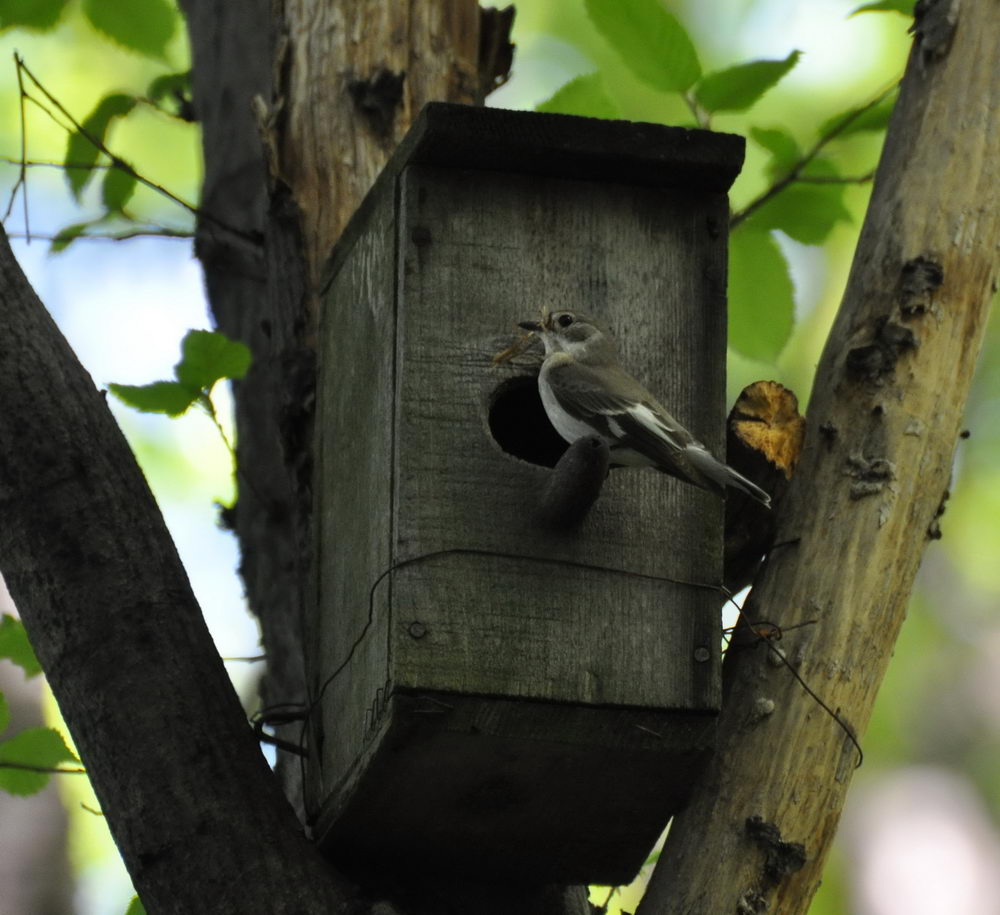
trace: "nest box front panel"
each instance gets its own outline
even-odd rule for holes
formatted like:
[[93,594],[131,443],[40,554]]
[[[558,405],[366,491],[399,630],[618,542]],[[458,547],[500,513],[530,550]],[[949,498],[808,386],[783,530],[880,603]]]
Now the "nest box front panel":
[[556,534],[540,525],[535,514],[539,490],[548,471],[505,452],[490,433],[489,413],[498,389],[513,373],[492,366],[492,356],[514,340],[517,321],[537,317],[541,308],[578,310],[603,320],[617,337],[623,364],[658,395],[679,420],[718,454],[722,449],[725,348],[725,244],[718,236],[727,214],[725,194],[409,165],[398,178],[398,251],[392,562],[416,560],[393,573],[389,636],[393,687],[627,706],[711,710],[719,703],[719,597],[722,503],[716,496],[652,471],[613,470],[591,514],[577,531]]

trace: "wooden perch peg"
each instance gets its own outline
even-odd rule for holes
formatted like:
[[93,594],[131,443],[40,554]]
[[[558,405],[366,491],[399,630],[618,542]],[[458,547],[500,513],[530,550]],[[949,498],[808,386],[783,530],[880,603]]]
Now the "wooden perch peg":
[[599,435],[581,437],[569,447],[559,460],[546,481],[539,504],[539,518],[546,526],[556,529],[568,529],[579,525],[584,519],[599,495],[608,473],[610,458],[610,447]]
[[763,555],[773,544],[776,515],[800,457],[805,433],[806,419],[798,412],[798,399],[792,391],[775,381],[757,381],[743,389],[727,418],[727,463],[772,495],[772,511],[768,510],[740,491],[730,490],[726,501],[725,524],[724,571],[725,586],[734,593],[750,584]]

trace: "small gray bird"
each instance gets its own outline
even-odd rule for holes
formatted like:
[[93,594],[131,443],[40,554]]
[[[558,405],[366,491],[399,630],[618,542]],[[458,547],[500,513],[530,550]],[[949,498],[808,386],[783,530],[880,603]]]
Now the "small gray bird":
[[545,313],[541,321],[522,321],[519,326],[538,335],[544,343],[546,356],[538,380],[540,396],[548,418],[561,437],[571,443],[584,436],[597,434],[609,444],[613,463],[631,466],[648,466],[723,496],[726,487],[735,487],[770,508],[770,497],[763,489],[717,459],[664,409],[651,393],[619,366],[615,344],[609,333],[591,318],[568,311]]

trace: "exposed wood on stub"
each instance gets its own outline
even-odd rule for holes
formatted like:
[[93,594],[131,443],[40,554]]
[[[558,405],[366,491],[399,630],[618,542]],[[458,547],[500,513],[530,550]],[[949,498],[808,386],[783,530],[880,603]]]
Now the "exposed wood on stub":
[[779,508],[799,460],[805,435],[806,421],[799,413],[797,396],[791,391],[775,381],[758,381],[746,387],[740,394],[727,419],[727,463],[771,494],[773,509],[769,510],[739,491],[731,490],[727,493],[725,524],[725,586],[734,594],[750,583],[761,559],[773,543],[775,514]]

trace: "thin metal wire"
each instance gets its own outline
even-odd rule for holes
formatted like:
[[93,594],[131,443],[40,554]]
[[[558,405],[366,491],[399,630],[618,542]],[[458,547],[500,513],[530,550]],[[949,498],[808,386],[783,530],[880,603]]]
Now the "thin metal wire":
[[[863,763],[863,750],[849,725],[817,695],[800,673],[774,645],[782,637],[783,629],[775,623],[750,621],[736,602],[732,593],[724,585],[693,581],[554,557],[535,556],[472,548],[449,548],[426,553],[400,560],[384,570],[375,578],[369,590],[367,620],[341,662],[325,679],[315,697],[310,697],[306,703],[287,703],[266,708],[254,715],[255,729],[260,739],[300,756],[300,770],[305,798],[305,760],[308,755],[306,737],[312,713],[321,703],[327,690],[349,665],[374,624],[376,591],[381,583],[392,573],[416,564],[440,558],[459,555],[509,559],[556,565],[669,583],[717,592],[736,607],[745,623],[758,642],[763,642],[780,660],[811,698],[837,723],[854,745],[858,753],[857,768]],[[262,727],[269,723],[288,723],[302,721],[298,746],[262,732]],[[816,621],[808,621],[788,629],[814,624]],[[308,821],[312,822],[316,813],[307,811]]]

